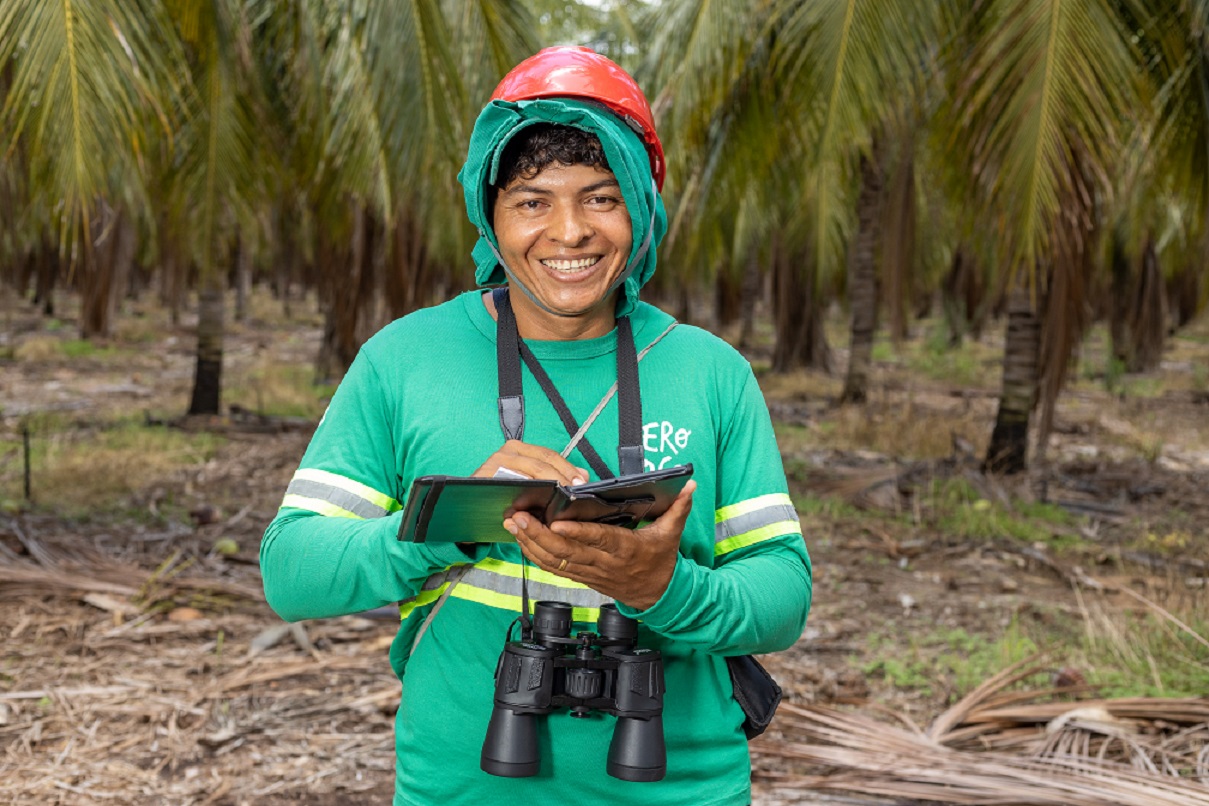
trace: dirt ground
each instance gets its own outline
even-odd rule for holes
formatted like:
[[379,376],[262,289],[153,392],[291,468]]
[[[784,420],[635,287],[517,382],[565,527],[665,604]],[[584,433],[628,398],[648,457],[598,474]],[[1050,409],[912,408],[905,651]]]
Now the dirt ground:
[[[256,557],[259,540],[308,441],[306,424],[243,416],[187,425],[226,437],[210,458],[165,475],[130,495],[122,513],[67,517],[49,502],[0,511],[0,802],[16,804],[382,804],[390,800],[393,772],[392,713],[399,691],[385,659],[394,626],[391,618],[344,617],[285,628],[262,600]],[[834,491],[854,506],[803,512],[804,533],[815,564],[815,601],[805,633],[792,649],[764,659],[792,702],[888,708],[923,724],[952,700],[954,680],[905,689],[869,665],[873,654],[918,653],[917,637],[943,629],[996,637],[1021,622],[1077,621],[1095,594],[1106,608],[1133,609],[1137,600],[1079,589],[1072,583],[1090,579],[1143,592],[1156,601],[1203,596],[1209,543],[1209,402],[1186,390],[1123,403],[1081,387],[1060,406],[1045,494],[1083,513],[1064,528],[1082,548],[1060,553],[1051,545],[1001,538],[966,541],[909,514],[918,503],[897,480],[912,475],[976,478],[976,462],[955,437],[952,455],[914,464],[873,452],[812,444],[810,434],[833,417],[822,398],[803,388],[768,392],[775,420],[796,430],[782,445],[797,497]],[[182,412],[192,380],[192,343],[187,328],[163,328],[140,349],[117,357],[31,358],[19,349],[45,329],[22,304],[8,298],[0,366],[0,427],[14,445],[19,425],[29,414],[55,410],[77,425],[126,411]],[[319,333],[314,326],[253,323],[234,326],[227,347],[227,377],[239,381],[267,361],[305,366],[313,357]],[[907,393],[882,393],[863,416],[894,419],[907,404],[920,416],[951,417],[989,432],[994,397],[954,394],[947,384],[923,384]],[[763,775],[779,763],[759,755],[760,743],[785,740],[775,729],[754,745],[756,803],[871,802],[814,796],[777,787]],[[981,487],[991,496],[1037,495],[1035,478]],[[1188,433],[1147,451],[1147,436],[1161,419]],[[19,452],[3,453],[5,483],[16,483]],[[1067,664],[1060,651],[1052,660],[1055,670]]]

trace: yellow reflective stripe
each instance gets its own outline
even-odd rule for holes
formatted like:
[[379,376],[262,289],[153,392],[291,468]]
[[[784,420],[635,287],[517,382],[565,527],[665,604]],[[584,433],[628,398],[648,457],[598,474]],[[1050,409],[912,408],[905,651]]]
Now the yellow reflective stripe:
[[[454,589],[450,595],[452,599],[457,598],[500,609],[511,611],[519,614],[522,604],[521,596],[501,593],[480,588],[462,581]],[[599,608],[572,607],[572,620],[576,622],[596,622],[599,618]]]
[[310,511],[327,516],[354,519],[365,519],[361,516],[326,501],[292,494],[287,494],[282,501],[281,508],[295,508]]
[[782,493],[775,493],[760,496],[718,509],[715,513],[715,524],[720,523],[728,519],[770,506],[783,505],[793,506],[792,500],[788,494]]
[[783,521],[771,524],[726,539],[716,543],[714,549],[715,556],[742,548],[770,539],[788,534],[798,533],[800,527],[798,521]]
[[316,482],[333,486],[357,496],[385,510],[389,513],[401,509],[399,502],[387,495],[359,482],[330,472],[316,469],[300,469],[293,475],[294,479]]
[[436,601],[444,592],[448,588],[450,583],[447,582],[437,588],[430,590],[425,590],[412,599],[405,602],[400,603],[400,620],[406,620],[416,608]]
[[[494,558],[489,557],[476,563],[474,567],[481,570],[519,579],[524,576],[524,566],[520,564],[507,562]],[[529,565],[528,570],[528,577],[530,581],[546,583],[562,588],[575,589],[589,589],[586,585],[570,580],[558,575]]]

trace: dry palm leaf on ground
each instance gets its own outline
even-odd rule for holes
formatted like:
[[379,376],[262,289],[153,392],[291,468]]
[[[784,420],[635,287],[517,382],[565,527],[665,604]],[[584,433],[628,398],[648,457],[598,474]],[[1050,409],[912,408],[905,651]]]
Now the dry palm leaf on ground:
[[[778,720],[780,737],[763,739],[752,745],[759,779],[783,791],[844,793],[886,799],[882,802],[922,801],[931,803],[1048,806],[1209,806],[1209,699],[1134,698],[1114,700],[1054,701],[1057,690],[1026,692],[1006,690],[1012,684],[1046,670],[1017,665],[987,681],[935,720],[926,732],[903,720],[890,721],[824,706],[783,705]],[[764,759],[783,770],[789,761],[795,772],[763,772]]]

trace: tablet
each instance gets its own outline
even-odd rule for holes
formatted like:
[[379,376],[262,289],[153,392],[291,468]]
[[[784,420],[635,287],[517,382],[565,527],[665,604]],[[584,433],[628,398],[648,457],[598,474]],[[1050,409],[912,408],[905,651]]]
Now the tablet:
[[553,481],[516,478],[483,478],[430,475],[417,478],[411,486],[398,537],[403,542],[515,542],[515,538],[503,528],[503,520],[516,512],[526,512],[546,524],[559,520],[575,520],[605,523],[632,529],[665,513],[692,475],[692,464],[627,476],[571,487]]

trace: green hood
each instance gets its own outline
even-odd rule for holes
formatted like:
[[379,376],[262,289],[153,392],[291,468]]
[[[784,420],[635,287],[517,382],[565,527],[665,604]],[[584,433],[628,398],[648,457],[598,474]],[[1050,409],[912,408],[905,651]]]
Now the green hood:
[[538,123],[551,123],[575,127],[595,134],[601,141],[606,158],[620,185],[633,228],[633,244],[617,309],[619,317],[630,313],[642,287],[654,273],[656,265],[656,248],[667,230],[667,218],[663,202],[652,177],[648,155],[638,135],[613,114],[593,103],[568,99],[544,99],[518,102],[491,101],[477,119],[472,135],[466,162],[457,177],[463,186],[468,217],[481,235],[472,252],[476,267],[476,281],[479,286],[500,286],[509,281],[498,256],[498,241],[491,227],[487,208],[488,188],[496,179],[500,156],[505,145],[523,128]]

